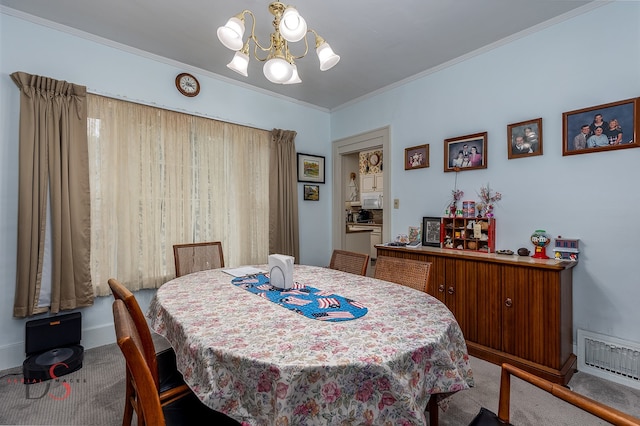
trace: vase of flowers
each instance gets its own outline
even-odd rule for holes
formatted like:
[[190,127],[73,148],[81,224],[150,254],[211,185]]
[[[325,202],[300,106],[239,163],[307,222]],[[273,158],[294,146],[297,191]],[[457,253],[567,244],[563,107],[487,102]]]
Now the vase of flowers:
[[481,201],[476,205],[476,209],[478,209],[479,214],[483,217],[493,217],[493,210],[497,202],[501,200],[502,194],[493,190],[490,187],[488,183],[487,186],[483,186],[480,190],[479,197]]

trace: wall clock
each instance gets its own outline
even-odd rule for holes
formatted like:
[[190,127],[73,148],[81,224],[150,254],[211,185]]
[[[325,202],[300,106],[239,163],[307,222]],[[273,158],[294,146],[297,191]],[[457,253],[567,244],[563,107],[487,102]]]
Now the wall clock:
[[182,73],[177,75],[175,81],[176,87],[181,94],[188,97],[194,97],[198,95],[200,90],[200,85],[198,80],[192,75],[188,73]]

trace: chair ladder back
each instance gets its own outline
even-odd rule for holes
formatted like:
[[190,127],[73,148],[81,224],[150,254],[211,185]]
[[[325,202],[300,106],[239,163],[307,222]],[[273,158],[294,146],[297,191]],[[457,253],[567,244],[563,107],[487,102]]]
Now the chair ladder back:
[[132,319],[142,343],[142,351],[150,370],[157,389],[159,390],[159,382],[158,369],[155,346],[153,340],[149,327],[143,312],[138,303],[133,293],[117,280],[111,277],[108,283],[116,300],[122,300]]
[[139,425],[165,425],[165,420],[157,388],[142,350],[142,346],[133,320],[124,302],[117,298],[113,303],[113,312],[117,343],[125,358],[128,375],[132,378],[135,394],[131,396],[133,405],[136,409]]
[[410,287],[423,292],[427,292],[430,275],[431,263],[411,259],[397,258],[386,256],[378,256],[375,266],[374,278],[380,279],[402,285]]
[[336,249],[333,251],[329,266],[330,269],[342,271],[365,276],[369,262],[370,255],[365,253],[360,253]]
[[186,244],[176,244],[173,246],[176,278],[187,274],[204,270],[215,269],[224,267],[224,257],[223,255],[222,242],[216,242],[192,243]]

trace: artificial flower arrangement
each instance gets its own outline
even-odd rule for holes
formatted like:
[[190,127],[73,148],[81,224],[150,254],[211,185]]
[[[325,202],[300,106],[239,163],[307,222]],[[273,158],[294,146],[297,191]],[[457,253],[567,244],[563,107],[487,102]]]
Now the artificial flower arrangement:
[[491,189],[489,184],[488,183],[486,187],[482,186],[478,195],[481,201],[476,204],[476,209],[479,213],[481,215],[488,217],[493,217],[493,210],[497,202],[501,200],[502,194]]
[[454,169],[456,173],[455,178],[454,188],[452,191],[452,200],[449,205],[449,210],[450,216],[455,216],[457,208],[458,201],[460,201],[465,193],[457,188],[457,180],[459,169],[460,168],[456,168]]
[[464,194],[463,191],[457,189],[453,189],[455,190],[452,190],[452,200],[450,204],[449,205],[449,212],[451,216],[455,216],[457,208],[458,201],[461,200]]

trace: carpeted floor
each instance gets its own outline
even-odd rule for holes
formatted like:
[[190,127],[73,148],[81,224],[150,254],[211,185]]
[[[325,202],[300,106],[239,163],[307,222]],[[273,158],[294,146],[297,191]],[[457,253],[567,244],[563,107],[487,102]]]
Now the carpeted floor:
[[[121,425],[124,400],[124,360],[116,344],[85,350],[83,368],[53,381],[24,385],[21,367],[0,372],[0,425]],[[574,407],[558,400],[546,393],[513,377],[511,391],[511,422],[519,426],[593,426],[606,424]],[[469,423],[483,406],[497,413],[500,367],[472,357],[472,367],[476,384],[476,388],[460,392],[452,397],[448,410],[440,413],[440,425],[445,426],[461,426]],[[640,391],[582,373],[576,373],[569,384],[572,389],[640,418]],[[157,350],[167,347],[165,340],[155,336]]]
[[[510,422],[517,426],[592,426],[609,424],[557,398],[542,390],[515,377],[511,378]],[[468,425],[483,406],[497,414],[500,376],[500,367],[473,357],[471,361],[476,386],[470,390],[457,393],[452,397],[448,410],[440,415],[440,426],[453,426]],[[569,387],[576,392],[627,413],[640,418],[640,390],[631,388],[584,373],[576,372],[569,383]]]

